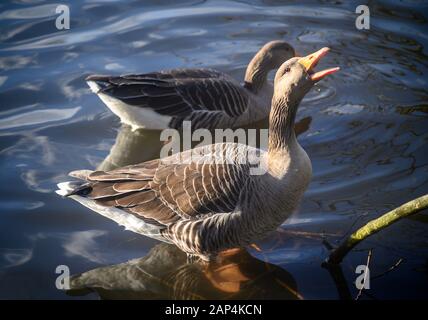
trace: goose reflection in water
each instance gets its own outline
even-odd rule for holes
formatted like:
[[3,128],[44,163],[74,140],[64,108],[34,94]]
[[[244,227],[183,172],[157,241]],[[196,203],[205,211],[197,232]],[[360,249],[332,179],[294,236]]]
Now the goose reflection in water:
[[163,144],[160,141],[160,132],[155,130],[144,130],[142,129],[133,131],[130,126],[123,124],[120,128],[116,138],[115,142],[106,158],[98,165],[97,170],[106,171],[112,170],[119,167],[130,165],[158,158]]
[[66,293],[73,296],[84,295],[95,292],[103,299],[301,299],[294,278],[285,270],[272,264],[264,262],[253,257],[244,249],[222,257],[221,262],[203,263],[198,262],[188,263],[186,254],[173,245],[162,243],[152,248],[150,252],[144,257],[119,264],[94,269],[71,277],[70,282],[70,289]]

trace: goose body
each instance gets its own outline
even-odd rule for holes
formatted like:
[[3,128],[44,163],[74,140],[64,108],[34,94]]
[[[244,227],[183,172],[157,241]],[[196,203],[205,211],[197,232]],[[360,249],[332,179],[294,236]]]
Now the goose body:
[[[292,159],[286,154],[280,155],[271,165],[274,169],[268,173],[260,175],[251,175],[250,167],[259,161],[262,167],[267,165],[268,153],[246,145],[234,143],[221,143],[201,147],[162,159],[158,159],[106,172],[100,171],[89,172],[83,171],[71,172],[72,176],[85,179],[87,183],[66,183],[58,186],[69,196],[83,205],[114,221],[130,230],[162,241],[177,244],[185,253],[202,255],[206,258],[226,249],[245,246],[279,226],[295,209],[310,179],[311,171],[310,161],[304,150],[296,143],[290,151],[293,155]],[[266,212],[272,213],[266,216]]]
[[263,46],[251,61],[247,68],[244,85],[224,73],[210,69],[176,69],[152,73],[114,76],[91,75],[86,79],[89,86],[107,106],[114,113],[120,118],[123,123],[130,125],[133,129],[142,128],[151,129],[180,128],[183,121],[191,121],[193,129],[204,128],[208,129],[238,127],[262,119],[268,115],[273,92],[273,85],[267,81],[267,76],[270,71],[277,68],[285,61],[294,56],[294,49],[284,41],[272,41]]
[[[269,150],[265,151],[237,143],[217,143],[182,152],[162,159],[158,159],[109,171],[77,171],[69,174],[85,181],[74,183],[70,182],[59,184],[58,193],[71,198],[133,231],[166,242],[173,243],[189,255],[196,255],[206,261],[215,258],[219,252],[232,248],[247,246],[273,231],[295,211],[310,181],[312,169],[309,157],[297,141],[294,131],[294,121],[298,105],[305,94],[310,89],[320,73],[310,75],[312,68],[327,49],[315,55],[316,59],[310,62],[308,57],[292,59],[283,64],[276,74],[270,121]],[[254,174],[254,163],[263,171]],[[336,70],[325,70],[323,76]]]

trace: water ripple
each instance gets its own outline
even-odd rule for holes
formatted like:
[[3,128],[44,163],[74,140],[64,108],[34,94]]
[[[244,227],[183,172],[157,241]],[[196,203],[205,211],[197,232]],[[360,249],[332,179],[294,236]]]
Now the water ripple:
[[74,107],[76,108],[54,109],[44,109],[31,111],[24,113],[19,114],[0,119],[0,130],[10,129],[15,128],[20,128],[24,126],[38,125],[50,122],[64,120],[72,118],[82,107]]

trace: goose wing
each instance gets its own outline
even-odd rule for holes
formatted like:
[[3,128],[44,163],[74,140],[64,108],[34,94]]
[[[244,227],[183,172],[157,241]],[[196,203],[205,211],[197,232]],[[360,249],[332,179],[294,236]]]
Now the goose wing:
[[233,124],[233,119],[244,113],[247,108],[250,97],[248,91],[232,78],[220,72],[209,69],[177,69],[173,70],[136,75],[127,75],[115,77],[105,76],[89,76],[86,81],[95,81],[100,88],[98,93],[103,93],[120,100],[129,105],[144,108],[150,108],[160,114],[173,117],[171,127],[178,127],[183,120],[192,120],[193,128],[222,126],[222,122],[228,125]]
[[119,208],[142,219],[146,222],[161,226],[166,226],[179,220],[202,219],[213,213],[225,213],[233,211],[237,206],[240,194],[249,176],[250,165],[247,156],[256,149],[244,145],[232,143],[222,143],[193,149],[205,156],[193,158],[196,152],[191,150],[160,160],[154,160],[113,170],[108,172],[100,171],[89,172],[83,171],[74,172],[70,174],[75,177],[84,178],[87,182],[74,190],[70,195],[75,194],[86,197],[104,206]]

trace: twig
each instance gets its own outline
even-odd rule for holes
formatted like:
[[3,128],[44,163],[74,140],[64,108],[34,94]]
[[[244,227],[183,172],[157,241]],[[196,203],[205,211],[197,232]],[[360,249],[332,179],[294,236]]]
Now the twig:
[[359,215],[354,221],[344,234],[341,238],[340,240],[342,240],[346,238],[347,236],[358,222],[360,220],[365,216],[368,214],[366,213]]
[[[371,273],[366,271],[364,275],[363,283],[355,299],[355,300],[359,300],[360,297],[362,293],[366,283],[367,279],[367,275]],[[370,249],[368,253],[366,265],[366,268],[369,269],[369,265],[371,260],[372,253],[372,249]]]
[[329,240],[323,239],[322,243],[326,248],[326,249],[330,251],[334,249],[334,246],[327,241]]
[[400,258],[397,262],[384,272],[375,276],[374,276],[370,279],[374,280],[372,279],[380,278],[380,277],[385,275],[397,268],[404,260],[403,258]]
[[408,202],[376,219],[372,220],[352,234],[337,248],[330,253],[327,263],[334,264],[339,264],[350,250],[363,240],[376,233],[395,222],[403,218],[416,213],[424,209],[428,208],[428,194]]

